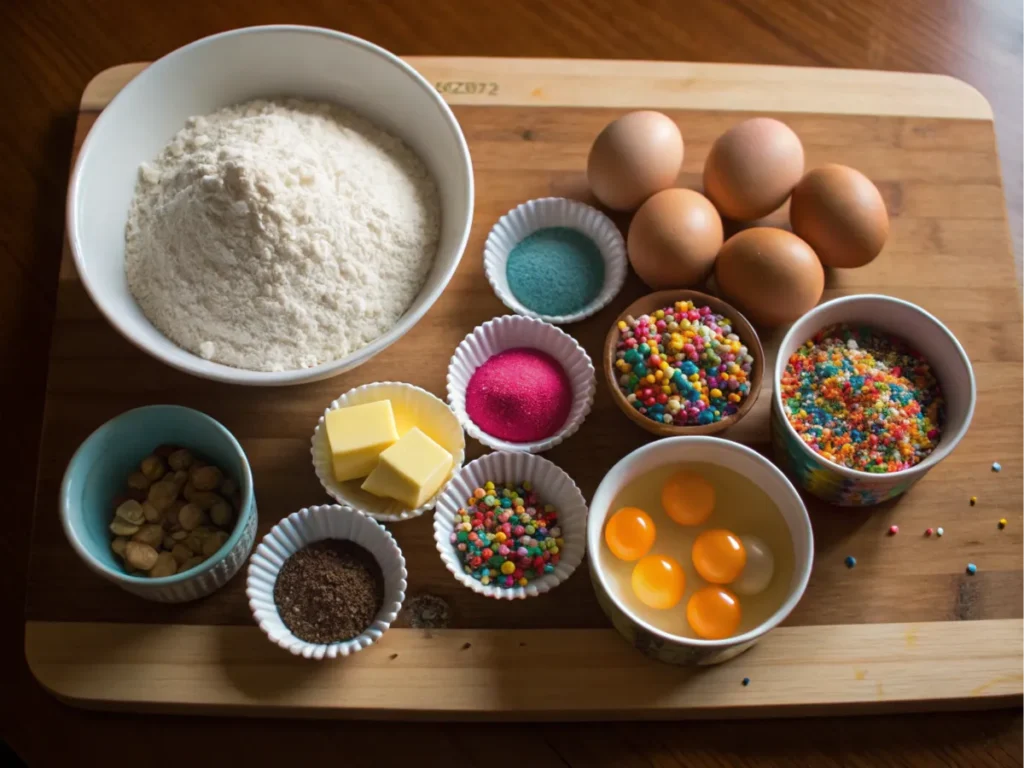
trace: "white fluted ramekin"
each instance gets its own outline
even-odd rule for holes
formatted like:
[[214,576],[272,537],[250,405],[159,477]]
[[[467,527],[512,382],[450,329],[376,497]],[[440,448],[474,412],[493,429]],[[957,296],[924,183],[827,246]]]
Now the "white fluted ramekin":
[[[255,621],[270,640],[293,654],[317,660],[351,655],[376,642],[396,619],[404,599],[407,586],[407,573],[403,554],[391,534],[378,523],[358,510],[337,505],[306,507],[281,520],[263,539],[250,559],[246,587],[246,593]],[[384,599],[375,620],[363,633],[349,640],[327,644],[306,642],[296,637],[281,620],[274,598],[274,587],[281,568],[290,556],[310,544],[327,539],[335,539],[353,542],[371,553],[381,568],[384,580]]]
[[[354,388],[332,402],[319,420],[311,441],[311,454],[315,472],[326,492],[340,504],[352,506],[379,521],[393,522],[414,518],[433,508],[438,498],[452,478],[459,472],[465,459],[465,436],[459,420],[445,402],[420,387],[400,382],[377,382]],[[332,457],[326,435],[325,422],[326,413],[333,410],[383,400],[391,400],[399,436],[413,427],[418,427],[453,456],[453,466],[448,476],[435,495],[419,508],[409,509],[397,500],[376,496],[360,489],[364,477],[342,483],[334,479]]]
[[[521,599],[549,592],[572,575],[583,559],[586,544],[587,506],[582,493],[570,476],[552,462],[542,457],[526,453],[494,452],[470,462],[442,495],[435,509],[433,525],[436,546],[446,567],[458,581],[478,594],[497,599]],[[551,574],[545,574],[524,586],[502,587],[491,584],[485,585],[466,573],[451,538],[458,510],[464,507],[476,488],[482,487],[489,480],[498,483],[530,483],[541,504],[551,504],[556,508],[564,545],[560,550],[560,561]]]
[[[596,386],[594,366],[587,352],[575,339],[556,327],[537,319],[507,314],[480,325],[459,344],[449,365],[447,377],[448,400],[459,422],[470,435],[486,446],[503,451],[537,453],[545,451],[559,444],[577,431],[592,408]],[[573,391],[573,403],[565,423],[557,433],[542,440],[520,443],[503,440],[487,433],[474,423],[466,411],[466,391],[470,380],[477,369],[493,356],[503,351],[515,348],[530,348],[545,352],[561,364],[570,381]]]
[[[527,201],[505,214],[492,228],[484,247],[484,269],[486,277],[499,299],[515,313],[555,324],[573,323],[591,316],[609,304],[623,287],[627,272],[627,258],[625,242],[618,228],[608,216],[584,203],[566,198],[548,197]],[[515,298],[508,283],[507,264],[511,251],[528,236],[543,228],[564,227],[576,230],[590,238],[600,251],[605,269],[602,289],[592,301],[576,312],[563,315],[545,315],[529,309]]]

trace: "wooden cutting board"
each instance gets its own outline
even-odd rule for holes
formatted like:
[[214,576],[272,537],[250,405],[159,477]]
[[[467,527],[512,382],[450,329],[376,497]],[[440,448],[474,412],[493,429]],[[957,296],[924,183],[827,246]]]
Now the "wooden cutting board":
[[[91,304],[65,251],[51,353],[27,604],[26,654],[40,683],[68,702],[91,707],[313,716],[532,719],[748,716],[1020,706],[1022,690],[1022,327],[990,108],[978,92],[958,81],[938,76],[860,71],[640,62],[410,58],[456,109],[474,159],[477,193],[473,230],[464,259],[444,295],[411,333],[365,366],[326,382],[271,390],[233,387],[186,376],[141,354],[114,331]],[[172,606],[142,602],[92,575],[78,560],[61,533],[56,501],[63,469],[78,443],[107,419],[137,405],[170,402],[198,408],[221,420],[240,440],[253,465],[262,533],[297,508],[328,501],[310,467],[309,438],[323,407],[350,387],[377,380],[407,380],[443,396],[446,365],[457,342],[477,324],[506,312],[482,275],[481,251],[488,230],[501,214],[526,199],[545,195],[588,196],[583,170],[590,141],[610,119],[637,107],[662,109],[679,122],[687,145],[681,184],[699,188],[702,163],[714,138],[744,116],[769,113],[787,121],[803,139],[809,168],[830,161],[856,166],[879,184],[892,215],[892,235],[883,255],[867,268],[828,275],[825,297],[880,291],[920,304],[947,324],[965,346],[978,378],[978,405],[971,431],[952,455],[904,498],[870,510],[837,509],[808,499],[816,540],[816,564],[806,596],[784,625],[730,664],[695,671],[661,665],[633,650],[611,628],[598,606],[585,567],[548,596],[509,603],[481,599],[451,579],[434,549],[430,516],[390,526],[408,559],[410,596],[431,593],[448,602],[452,619],[448,630],[391,629],[379,645],[336,664],[295,660],[268,642],[250,620],[242,573],[220,592],[196,603]],[[617,411],[601,384],[593,411],[578,434],[547,455],[573,476],[589,499],[605,471],[627,452],[652,439]],[[132,63],[100,73],[83,94],[76,152],[99,111],[145,65]],[[602,339],[619,310],[646,291],[634,276],[609,308],[569,330],[599,360]],[[749,417],[727,436],[767,450],[767,391]],[[944,538],[923,538],[925,527],[944,526]],[[762,336],[771,358],[780,333]],[[484,452],[470,439],[467,460]],[[843,566],[846,554],[858,558],[856,570]],[[892,522],[900,524],[900,536],[884,535]],[[977,576],[965,575],[967,562],[977,563]],[[784,210],[770,220],[785,226]]]

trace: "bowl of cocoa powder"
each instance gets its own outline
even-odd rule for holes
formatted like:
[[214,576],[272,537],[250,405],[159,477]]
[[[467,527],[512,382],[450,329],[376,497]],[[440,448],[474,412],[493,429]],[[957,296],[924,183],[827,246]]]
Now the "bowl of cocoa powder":
[[354,653],[376,642],[396,619],[405,595],[407,574],[403,554],[389,531],[363,513],[348,506],[328,505],[305,508],[281,520],[263,539],[250,560],[246,592],[254,618],[271,641],[294,654],[313,659],[334,658]]

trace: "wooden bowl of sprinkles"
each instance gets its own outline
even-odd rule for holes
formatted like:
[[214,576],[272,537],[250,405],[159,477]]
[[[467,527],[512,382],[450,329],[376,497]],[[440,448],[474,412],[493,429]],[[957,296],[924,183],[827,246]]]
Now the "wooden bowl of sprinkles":
[[[752,409],[760,393],[764,370],[764,353],[759,337],[751,324],[736,308],[719,298],[695,290],[671,289],[645,295],[628,306],[613,323],[606,337],[603,354],[605,380],[614,402],[629,419],[647,431],[660,437],[695,435],[712,435],[724,431],[737,423]],[[651,313],[671,305],[678,301],[691,301],[696,307],[707,306],[714,312],[730,320],[732,329],[754,359],[749,377],[750,391],[740,404],[736,412],[710,424],[696,424],[676,425],[656,421],[639,412],[627,399],[620,386],[615,365],[617,347],[620,336],[618,322]]]

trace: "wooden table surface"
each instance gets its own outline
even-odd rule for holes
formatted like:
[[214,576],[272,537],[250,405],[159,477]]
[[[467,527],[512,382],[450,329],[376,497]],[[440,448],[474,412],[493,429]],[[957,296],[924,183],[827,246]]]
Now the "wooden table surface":
[[978,87],[994,106],[1016,255],[1020,258],[1021,206],[1021,7],[1015,0],[921,0],[917,2],[740,2],[725,0],[625,4],[611,0],[546,2],[320,3],[309,0],[211,0],[201,3],[11,1],[0,6],[0,93],[12,107],[0,125],[0,177],[6,194],[0,213],[0,320],[4,345],[2,431],[7,468],[7,531],[0,539],[0,653],[5,661],[0,696],[0,738],[31,765],[81,761],[83,755],[145,755],[150,763],[269,757],[299,752],[305,760],[342,758],[344,764],[595,765],[1021,765],[1021,712],[1000,712],[776,722],[514,726],[414,725],[222,720],[85,713],[58,704],[34,682],[23,660],[22,641],[26,557],[48,344],[63,226],[63,202],[77,101],[86,82],[100,69],[126,61],[153,59],[197,37],[237,26],[277,22],[318,24],[360,35],[400,53],[658,59],[859,67],[938,72],[958,76]]

